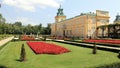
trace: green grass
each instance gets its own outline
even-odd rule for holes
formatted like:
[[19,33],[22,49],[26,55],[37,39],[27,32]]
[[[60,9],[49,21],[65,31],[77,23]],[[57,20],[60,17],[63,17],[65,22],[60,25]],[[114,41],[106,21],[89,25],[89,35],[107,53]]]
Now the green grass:
[[[105,51],[98,50],[97,52],[99,52],[95,55],[92,54],[92,49],[80,47],[75,46],[67,44],[60,43],[54,42],[48,42],[50,43],[54,43],[67,48],[70,50],[71,50],[71,52],[58,55],[54,55],[42,54],[37,55],[27,46],[26,42],[22,41],[23,42],[20,41],[16,42],[12,42],[8,43],[5,47],[0,50],[0,65],[3,66],[10,68],[90,68],[90,67],[92,68],[97,67],[103,65],[108,65],[113,63],[120,62],[120,59],[117,58],[118,53],[114,53]],[[19,60],[20,54],[20,49],[23,43],[25,44],[26,53],[27,61],[23,62],[16,61]]]

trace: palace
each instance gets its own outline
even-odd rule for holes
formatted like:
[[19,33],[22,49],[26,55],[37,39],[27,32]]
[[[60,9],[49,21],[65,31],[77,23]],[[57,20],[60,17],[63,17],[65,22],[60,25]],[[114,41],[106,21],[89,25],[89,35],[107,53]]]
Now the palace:
[[115,19],[113,23],[114,24],[104,25],[97,27],[97,37],[104,38],[113,38],[120,39],[120,15],[118,14],[117,14]]
[[[81,14],[71,18],[67,19],[66,20],[66,16],[65,16],[62,8],[60,7],[58,10],[57,15],[55,17],[55,22],[51,24],[51,36],[60,37],[71,37],[86,38],[94,38],[98,35],[99,31],[98,33],[97,30],[96,30],[98,26],[104,25],[108,25],[109,23],[109,17],[110,19],[109,14],[109,12],[107,11],[96,10],[96,13],[92,12],[86,13],[81,13]],[[106,33],[107,35],[107,32]]]

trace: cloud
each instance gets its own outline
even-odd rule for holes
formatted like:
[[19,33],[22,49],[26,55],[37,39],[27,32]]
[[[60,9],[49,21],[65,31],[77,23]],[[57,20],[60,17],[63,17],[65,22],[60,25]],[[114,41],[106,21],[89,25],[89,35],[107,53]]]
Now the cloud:
[[58,0],[56,1],[64,2],[66,0]]
[[15,20],[18,21],[22,22],[23,25],[29,25],[27,24],[36,25],[31,19],[23,17],[19,17]]
[[12,6],[25,10],[34,12],[36,9],[36,7],[44,8],[48,7],[52,7],[56,8],[59,7],[60,3],[59,5],[59,2],[63,2],[65,0],[2,0],[2,3],[8,5]]

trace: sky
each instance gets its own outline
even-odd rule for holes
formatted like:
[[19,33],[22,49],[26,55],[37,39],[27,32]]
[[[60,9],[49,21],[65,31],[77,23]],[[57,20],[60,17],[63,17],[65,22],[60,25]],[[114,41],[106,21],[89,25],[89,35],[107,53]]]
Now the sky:
[[1,5],[0,12],[6,20],[7,23],[15,23],[17,21],[21,21],[23,25],[29,25],[27,24],[35,25],[39,25],[40,23],[44,26],[47,26],[48,23],[54,23],[55,21],[54,17],[55,17],[58,10],[56,10],[60,7],[60,3],[63,9],[64,9],[64,13],[67,17],[67,19],[81,14],[81,13],[94,12],[97,10],[109,11],[110,21],[110,23],[114,23],[112,22],[114,21],[116,16],[120,11],[120,6],[119,8],[120,4],[119,5],[120,1],[120,0],[0,0]]

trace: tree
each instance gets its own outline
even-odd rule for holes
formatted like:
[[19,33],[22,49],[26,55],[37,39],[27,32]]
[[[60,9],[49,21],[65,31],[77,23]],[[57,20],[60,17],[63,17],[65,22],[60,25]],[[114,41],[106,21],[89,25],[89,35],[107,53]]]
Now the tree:
[[38,27],[38,32],[41,32],[42,28],[42,24],[39,24]]
[[22,27],[23,27],[21,22],[18,22],[18,21],[14,23],[13,26],[14,30],[13,28],[14,31],[14,34],[22,34]]
[[29,24],[26,26],[22,25],[22,22],[18,21],[16,21],[16,22],[12,24],[6,23],[5,17],[4,19],[1,13],[0,15],[0,34],[22,34],[27,33],[25,34],[30,34],[30,33],[38,35],[39,34],[43,34],[47,35],[51,34],[51,27],[50,29],[51,25],[52,24],[48,24],[47,27],[42,27],[42,24],[37,25],[33,26],[30,24]]
[[24,45],[23,43],[21,49],[20,60],[21,62],[26,60],[26,54],[24,46]]
[[19,26],[13,25],[14,30],[14,34],[21,34],[22,32]]
[[94,43],[93,50],[93,54],[96,54],[97,52],[97,48],[96,43]]
[[41,34],[50,35],[51,33],[51,27],[50,29],[51,25],[52,24],[48,24],[47,27],[42,27]]
[[47,32],[45,27],[42,27],[41,32],[41,34],[48,34],[45,32]]
[[51,34],[51,24],[48,24],[46,28],[46,31],[48,32],[46,32],[48,35]]
[[3,33],[2,24],[1,22],[0,24],[0,34],[2,34]]
[[17,22],[14,23],[14,25],[21,27],[22,25],[22,23],[17,21]]
[[1,13],[0,15],[0,23],[5,23],[6,19],[5,21],[5,17],[4,19]]
[[5,30],[4,26],[5,24],[5,20],[6,22],[5,17],[4,19],[1,13],[0,16],[0,34],[3,34]]

